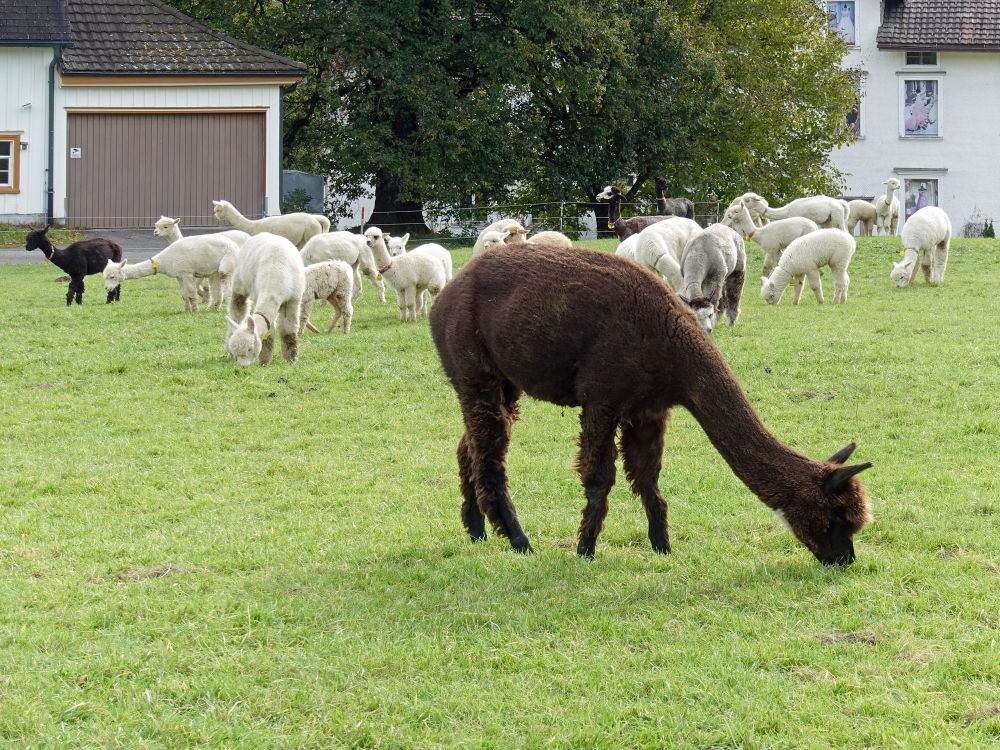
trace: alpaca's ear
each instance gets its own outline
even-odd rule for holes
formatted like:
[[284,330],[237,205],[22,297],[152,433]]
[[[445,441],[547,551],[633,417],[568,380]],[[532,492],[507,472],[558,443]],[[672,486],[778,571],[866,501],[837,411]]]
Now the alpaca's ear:
[[239,324],[238,324],[228,316],[226,316],[227,323],[229,331],[232,332],[239,328]]
[[171,221],[172,225],[176,226],[180,224],[181,220],[182,219],[178,218]]
[[404,245],[408,242],[410,235],[410,233],[406,233],[403,237],[400,238],[400,240]]
[[829,475],[824,482],[824,489],[827,494],[834,494],[846,484],[852,477],[873,466],[872,462],[864,462],[866,463],[849,466],[839,468]]
[[248,329],[251,333],[255,333],[255,323],[252,315],[246,319],[246,322]]
[[761,277],[762,282],[762,286],[766,286],[769,282],[769,278],[765,276]]
[[852,442],[832,455],[828,460],[828,462],[842,465],[852,454],[856,448],[856,443]]
[[51,227],[50,226],[46,226],[42,232],[42,234],[47,234],[49,231]]
[[504,240],[511,234],[509,231],[504,231],[501,239]]

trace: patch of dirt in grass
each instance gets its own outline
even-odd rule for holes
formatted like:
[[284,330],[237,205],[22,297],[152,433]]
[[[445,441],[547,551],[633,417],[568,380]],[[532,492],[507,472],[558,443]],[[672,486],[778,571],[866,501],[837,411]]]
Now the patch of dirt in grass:
[[56,283],[65,283],[70,281],[71,280],[69,276],[60,276],[54,279],[53,282]]
[[116,580],[131,582],[135,582],[152,578],[158,578],[170,575],[181,574],[204,573],[209,573],[208,569],[193,566],[168,564],[162,566],[150,568],[146,567],[140,568],[134,568],[120,572],[114,576]]
[[566,538],[564,539],[559,539],[555,540],[555,545],[560,548],[567,549],[571,549],[575,550],[577,546],[577,540],[574,538]]
[[58,383],[47,383],[37,384],[33,386],[34,389],[39,390],[43,390],[59,388],[65,387],[65,383],[60,382]]
[[1000,704],[986,709],[968,714],[964,718],[964,723],[966,726],[996,718],[1000,718]]
[[793,401],[801,401],[814,399],[818,399],[826,401],[834,400],[837,396],[832,393],[822,393],[810,390],[805,390],[793,395],[792,398]]
[[873,631],[866,629],[857,631],[829,634],[820,637],[820,641],[825,645],[833,645],[843,643],[860,643],[870,645],[876,645],[880,642],[877,636]]
[[833,679],[833,674],[826,669],[803,666],[793,666],[788,672],[795,678],[803,681],[814,682],[824,682]]
[[927,666],[936,660],[935,654],[928,650],[913,650],[901,654],[901,656],[904,660],[923,666]]
[[953,560],[965,556],[965,550],[961,547],[957,545],[944,545],[936,549],[935,553],[938,558],[944,560]]

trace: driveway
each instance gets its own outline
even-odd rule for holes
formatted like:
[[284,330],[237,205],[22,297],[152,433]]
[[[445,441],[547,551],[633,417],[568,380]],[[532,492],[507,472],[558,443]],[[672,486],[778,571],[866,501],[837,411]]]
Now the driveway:
[[[167,243],[153,234],[152,229],[106,229],[102,230],[91,230],[84,232],[88,238],[103,237],[114,241],[121,245],[126,259],[130,262],[146,260],[166,247]],[[25,252],[23,248],[0,249],[0,265],[42,263],[41,251]],[[185,236],[223,231],[229,227],[183,227]]]

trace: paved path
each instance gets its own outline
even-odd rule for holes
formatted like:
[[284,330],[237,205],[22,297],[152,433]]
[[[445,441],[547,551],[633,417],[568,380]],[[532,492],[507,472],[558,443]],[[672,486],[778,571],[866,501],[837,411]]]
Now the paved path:
[[[86,237],[102,237],[113,240],[123,247],[125,258],[130,262],[138,262],[149,258],[166,247],[166,242],[153,234],[152,229],[108,229],[85,231]],[[42,255],[41,251],[25,252],[23,248],[0,249],[0,265],[42,263]],[[184,227],[185,236],[223,231],[227,227]]]

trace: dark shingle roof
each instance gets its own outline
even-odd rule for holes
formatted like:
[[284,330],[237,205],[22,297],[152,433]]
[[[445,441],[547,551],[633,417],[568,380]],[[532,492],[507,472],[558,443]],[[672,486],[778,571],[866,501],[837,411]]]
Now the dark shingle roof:
[[911,48],[929,49],[1000,50],[1000,0],[898,0],[885,2],[884,19],[877,36],[878,48],[900,49]]
[[73,45],[64,51],[61,71],[70,74],[217,75],[305,75],[306,69],[302,64],[209,29],[159,0],[64,0],[67,5]]
[[63,0],[0,0],[0,42],[22,42],[32,44],[43,44],[47,42],[63,43],[69,41],[69,27]]

